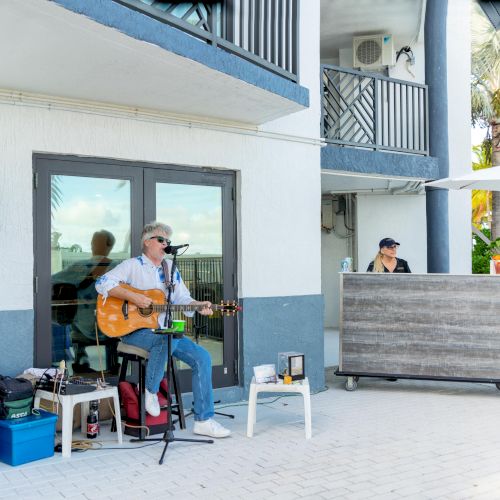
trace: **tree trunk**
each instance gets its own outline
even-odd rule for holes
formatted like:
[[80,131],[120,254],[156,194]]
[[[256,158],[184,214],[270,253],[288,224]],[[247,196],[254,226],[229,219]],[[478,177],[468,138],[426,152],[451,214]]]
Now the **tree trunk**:
[[[492,191],[492,215],[491,232],[492,236],[490,240],[494,240],[500,237],[500,191]],[[491,122],[492,132],[492,166],[500,166],[500,119],[496,119]]]

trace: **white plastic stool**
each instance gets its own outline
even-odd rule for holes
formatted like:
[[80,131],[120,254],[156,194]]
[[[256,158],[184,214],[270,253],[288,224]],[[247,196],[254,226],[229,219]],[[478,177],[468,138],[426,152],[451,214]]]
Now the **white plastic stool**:
[[89,401],[98,400],[108,398],[113,398],[117,432],[117,440],[120,445],[122,442],[122,434],[120,406],[117,387],[109,387],[102,389],[96,389],[95,391],[69,395],[58,395],[51,392],[39,389],[36,393],[34,403],[34,408],[39,408],[40,399],[53,401],[53,397],[61,403],[62,409],[62,457],[71,457],[73,422],[73,413],[74,405],[80,403],[85,403],[81,409],[81,429],[83,433],[86,428],[86,421],[89,410]]
[[253,376],[250,387],[248,408],[247,431],[247,437],[252,437],[254,424],[256,423],[256,418],[257,396],[259,392],[268,392],[272,393],[276,392],[287,393],[301,393],[304,399],[305,429],[305,435],[306,439],[310,439],[312,434],[311,427],[311,414],[310,391],[309,383],[307,377],[302,381],[284,385],[281,380],[276,383],[256,383]]

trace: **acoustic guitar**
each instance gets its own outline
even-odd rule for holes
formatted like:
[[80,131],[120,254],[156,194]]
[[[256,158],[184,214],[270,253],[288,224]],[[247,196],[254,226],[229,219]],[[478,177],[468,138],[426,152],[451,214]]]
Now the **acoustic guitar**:
[[[127,285],[120,285],[124,288],[136,293],[142,294],[152,299],[153,303],[148,308],[140,308],[134,304],[124,300],[109,296],[105,300],[102,295],[98,295],[96,311],[97,323],[100,330],[106,335],[110,337],[120,337],[142,328],[147,328],[154,329],[158,328],[158,317],[161,313],[166,311],[167,307],[165,294],[159,289],[140,290]],[[241,308],[236,302],[232,301],[227,303],[212,304],[211,309],[215,311],[220,311],[228,316],[236,314]],[[194,311],[201,310],[204,306],[196,305],[181,305],[171,304],[170,309],[172,312],[177,311]]]

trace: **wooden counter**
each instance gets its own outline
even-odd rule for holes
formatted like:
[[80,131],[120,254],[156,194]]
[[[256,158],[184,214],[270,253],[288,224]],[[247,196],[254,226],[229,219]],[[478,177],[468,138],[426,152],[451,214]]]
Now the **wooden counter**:
[[342,273],[340,283],[340,354],[338,374],[347,375],[456,380],[500,383],[500,276],[479,275],[359,273]]

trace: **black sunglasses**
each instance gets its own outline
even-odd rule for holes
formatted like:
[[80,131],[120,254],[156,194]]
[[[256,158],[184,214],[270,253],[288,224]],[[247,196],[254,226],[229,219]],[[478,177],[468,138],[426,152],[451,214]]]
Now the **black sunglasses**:
[[168,245],[172,244],[171,243],[171,240],[168,239],[160,236],[154,236],[148,239],[152,240],[150,239],[155,239],[161,244],[165,243]]

